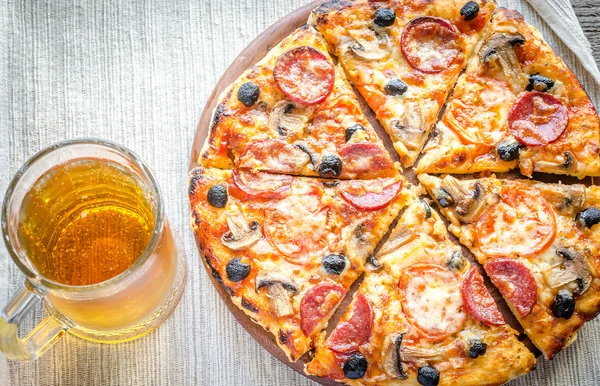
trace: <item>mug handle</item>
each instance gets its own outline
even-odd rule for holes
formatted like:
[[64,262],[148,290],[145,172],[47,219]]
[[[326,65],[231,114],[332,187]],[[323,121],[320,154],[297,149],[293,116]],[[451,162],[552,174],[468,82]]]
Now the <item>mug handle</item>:
[[51,316],[47,317],[42,321],[23,339],[18,338],[17,328],[24,318],[31,310],[33,306],[42,300],[42,296],[34,290],[30,288],[30,284],[26,283],[19,290],[9,301],[0,314],[0,349],[8,359],[24,361],[35,360],[45,353],[70,327],[61,323]]

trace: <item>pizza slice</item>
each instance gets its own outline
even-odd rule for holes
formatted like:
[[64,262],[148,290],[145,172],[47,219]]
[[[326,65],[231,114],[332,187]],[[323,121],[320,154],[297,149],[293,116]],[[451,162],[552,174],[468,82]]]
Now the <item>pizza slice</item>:
[[466,70],[459,79],[442,118],[438,123],[417,167],[417,173],[472,173],[482,171],[504,172],[518,166],[522,174],[529,177],[535,172],[572,175],[580,178],[600,175],[600,161],[599,118],[591,101],[575,76],[546,43],[537,29],[527,24],[517,11],[498,9],[477,55],[472,56]]
[[494,1],[435,0],[425,1],[401,0],[397,1],[343,0],[334,0],[320,6],[313,11],[309,22],[323,34],[350,80],[362,95],[390,136],[404,166],[411,166],[419,154],[451,89],[479,40],[495,8]]
[[374,273],[368,272],[346,313],[328,338],[320,333],[314,358],[305,368],[308,374],[331,378],[351,385],[390,385],[394,384],[427,385],[498,385],[529,371],[535,366],[535,357],[516,337],[517,332],[506,324],[477,269],[463,255],[460,247],[450,240],[445,226],[437,213],[424,201],[413,199],[400,219],[395,229],[376,255],[380,270]]
[[356,96],[341,70],[329,55],[324,40],[316,30],[309,26],[304,26],[287,37],[224,91],[216,108],[208,136],[199,157],[199,164],[205,167],[228,169],[235,167],[281,174],[343,178],[372,178],[397,176],[398,171],[379,138],[363,113]]
[[310,349],[313,339],[324,327],[346,292],[362,271],[366,260],[398,214],[406,199],[404,181],[401,177],[354,181],[339,181],[297,177],[259,172],[254,173],[238,169],[228,170],[197,168],[190,173],[189,194],[192,216],[191,224],[204,259],[214,278],[230,294],[234,304],[244,311],[255,322],[275,335],[277,343],[293,362]]
[[600,220],[600,190],[596,187],[540,183],[529,181],[488,178],[461,181],[449,175],[441,178],[423,174],[419,178],[451,223],[450,230],[472,251],[504,298],[532,341],[549,359],[574,341],[583,323],[595,317],[600,310],[600,228],[595,226]]

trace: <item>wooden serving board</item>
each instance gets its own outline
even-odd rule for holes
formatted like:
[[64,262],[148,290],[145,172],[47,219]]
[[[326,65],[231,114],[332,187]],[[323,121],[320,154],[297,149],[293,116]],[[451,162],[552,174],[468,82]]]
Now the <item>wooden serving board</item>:
[[[193,143],[190,164],[190,170],[198,166],[198,160],[204,142],[207,137],[213,114],[214,109],[218,103],[220,94],[246,70],[260,60],[277,44],[297,28],[307,23],[311,11],[327,0],[316,0],[282,18],[263,32],[242,51],[227,69],[216,85],[208,100],[201,116]],[[333,386],[341,384],[331,380],[308,376],[304,372],[304,366],[308,359],[306,354],[295,363],[290,362],[284,353],[277,345],[274,336],[252,321],[245,313],[232,303],[230,295],[213,279],[209,268],[205,265],[207,273],[220,297],[237,320],[253,338],[275,357],[292,369],[320,384]],[[483,270],[476,262],[470,251],[462,246],[464,253],[486,278],[486,284],[508,324],[522,333],[522,329],[519,325],[509,308],[498,292],[490,283]],[[373,112],[360,95],[356,93],[365,114],[394,160],[399,162],[399,158],[393,147],[391,140],[377,120]],[[534,174],[534,179],[545,182],[582,183],[589,185],[593,184],[592,178],[581,180],[571,177],[540,174]],[[332,330],[348,305],[361,280],[359,279],[351,288],[329,324],[328,333]],[[410,183],[419,184],[412,168],[408,168],[402,172]],[[498,178],[525,178],[517,171],[506,173],[495,173]],[[539,357],[541,353],[536,349],[526,336],[522,335],[518,338]],[[456,238],[450,233],[452,239],[459,244]]]

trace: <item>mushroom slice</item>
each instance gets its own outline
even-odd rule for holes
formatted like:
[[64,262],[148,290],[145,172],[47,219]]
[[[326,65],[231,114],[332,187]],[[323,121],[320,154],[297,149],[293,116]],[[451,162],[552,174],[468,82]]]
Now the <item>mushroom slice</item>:
[[307,117],[302,115],[292,114],[292,112],[295,106],[291,101],[283,100],[275,104],[269,116],[268,125],[273,131],[277,132],[280,136],[287,137],[293,137],[300,136],[306,126],[308,121]]
[[349,241],[349,246],[348,250],[353,251],[354,254],[360,258],[367,259],[372,252],[373,240],[373,236],[371,233],[364,231],[364,225],[360,224],[355,228]]
[[290,297],[290,292],[295,294],[298,290],[297,284],[289,277],[277,271],[268,271],[266,272],[261,272],[256,278],[256,289],[257,291],[264,287],[267,287],[267,294],[270,299],[273,310],[277,317],[280,317],[292,315],[294,312]]
[[572,247],[561,248],[557,248],[556,253],[564,259],[562,263],[556,264],[543,272],[546,283],[552,288],[558,288],[573,282],[578,285],[574,292],[578,295],[583,294],[589,287],[592,280],[592,276],[586,259],[583,253]]
[[523,73],[513,48],[517,44],[522,45],[526,41],[523,35],[516,33],[495,33],[485,41],[479,53],[479,57],[480,61],[487,65],[498,65],[502,70],[514,93],[524,91],[528,84],[528,77]]
[[401,141],[407,149],[416,150],[420,150],[422,146],[426,133],[426,132],[423,128],[423,116],[421,103],[417,101],[408,102],[405,112],[402,118],[392,120],[390,125],[392,134],[395,139]]
[[455,212],[457,218],[464,223],[471,223],[477,221],[485,209],[490,205],[494,203],[498,199],[487,194],[479,182],[476,182],[473,189],[467,189],[459,180],[452,176],[448,175],[442,181],[440,187],[451,196],[452,200],[456,203]]
[[263,237],[260,225],[257,221],[252,221],[249,225],[243,214],[239,212],[227,213],[227,222],[230,230],[224,233],[221,238],[221,242],[230,249],[236,251],[245,249],[251,246]]
[[535,186],[541,193],[543,197],[559,211],[563,215],[573,216],[581,210],[585,204],[586,198],[586,189],[584,185],[578,184],[572,185],[540,184]]
[[297,141],[293,143],[294,147],[300,150],[306,154],[309,158],[313,170],[316,170],[317,168],[319,158],[317,154],[312,150],[306,142],[302,141]]
[[402,340],[404,335],[403,333],[392,333],[385,339],[383,353],[384,357],[383,366],[386,373],[391,377],[403,380],[408,378],[407,370],[407,366],[402,362],[401,349]]
[[413,240],[417,236],[414,232],[402,225],[400,225],[392,232],[387,241],[383,245],[379,251],[377,256],[382,256],[390,253],[395,251],[399,248]]
[[535,171],[540,171],[546,173],[553,173],[562,174],[568,171],[576,170],[577,166],[577,161],[574,157],[572,153],[567,151],[561,155],[556,156],[556,160],[551,160],[535,161],[533,167]]
[[388,57],[390,53],[388,51],[384,50],[379,47],[379,42],[376,36],[372,36],[375,38],[372,40],[368,40],[353,36],[354,40],[349,43],[348,47],[351,52],[355,55],[360,58],[368,61],[379,60],[384,59]]
[[426,348],[410,346],[403,346],[400,351],[401,356],[403,362],[416,362],[421,360],[430,361],[440,361],[444,359],[444,353],[442,349],[438,348]]

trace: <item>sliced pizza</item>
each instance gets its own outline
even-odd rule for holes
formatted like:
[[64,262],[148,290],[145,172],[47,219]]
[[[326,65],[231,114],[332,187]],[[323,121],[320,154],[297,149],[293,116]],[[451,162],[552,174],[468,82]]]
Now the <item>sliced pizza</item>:
[[425,1],[401,0],[397,1],[343,0],[334,0],[320,6],[314,10],[309,21],[323,34],[350,80],[362,95],[390,136],[404,166],[411,166],[419,154],[435,122],[448,94],[479,40],[495,8],[494,1],[435,0]]
[[397,168],[361,109],[357,97],[340,69],[329,55],[324,40],[313,27],[304,26],[287,37],[224,91],[216,108],[208,136],[198,159],[201,166],[228,169],[235,167],[281,174],[341,178],[366,178],[393,177],[398,174]]
[[532,341],[549,359],[576,339],[577,333],[583,323],[595,317],[600,310],[600,228],[595,226],[600,220],[600,190],[596,187],[540,183],[529,181],[488,178],[472,180],[459,180],[449,175],[441,178],[424,174],[418,177],[451,222],[450,229],[473,253],[506,301]]
[[530,176],[534,172],[572,175],[580,178],[600,175],[600,161],[599,118],[592,103],[576,77],[546,43],[537,29],[527,24],[519,12],[499,8],[493,17],[492,26],[486,34],[478,54],[471,58],[466,70],[459,79],[443,116],[436,126],[417,166],[418,173],[472,173],[482,171],[503,172],[518,166],[523,175]]
[[314,358],[305,368],[308,374],[331,378],[351,385],[401,385],[498,385],[529,371],[535,366],[535,357],[516,337],[517,332],[505,323],[503,318],[478,271],[461,252],[461,248],[450,240],[445,226],[437,213],[424,201],[414,199],[403,214],[395,228],[376,256],[380,271],[368,272],[346,313],[328,338],[320,333]]
[[404,180],[399,177],[354,181],[325,180],[246,171],[238,169],[228,170],[197,168],[190,173],[189,194],[192,216],[191,224],[208,268],[212,271],[213,278],[229,292],[234,303],[255,322],[274,334],[278,345],[284,350],[290,360],[295,361],[311,347],[313,337],[321,331],[351,285],[362,271],[366,260],[398,214],[406,199]]

